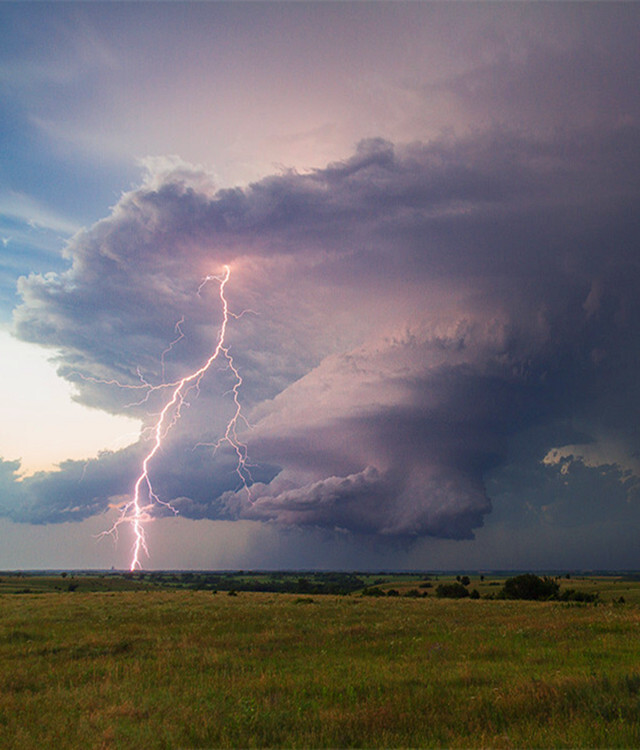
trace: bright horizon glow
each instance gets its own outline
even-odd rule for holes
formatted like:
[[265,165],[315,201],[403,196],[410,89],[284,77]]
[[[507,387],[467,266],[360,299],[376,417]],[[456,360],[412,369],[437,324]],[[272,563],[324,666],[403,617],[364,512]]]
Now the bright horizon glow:
[[52,470],[62,461],[70,459],[82,460],[94,457],[101,450],[117,450],[137,441],[140,431],[140,420],[121,416],[115,416],[82,405],[72,400],[73,386],[56,375],[55,366],[49,361],[50,353],[39,347],[16,340],[5,330],[0,330],[0,348],[2,363],[0,370],[0,387],[4,395],[2,426],[0,430],[0,455],[6,460],[21,459],[21,476],[25,477],[40,471]]

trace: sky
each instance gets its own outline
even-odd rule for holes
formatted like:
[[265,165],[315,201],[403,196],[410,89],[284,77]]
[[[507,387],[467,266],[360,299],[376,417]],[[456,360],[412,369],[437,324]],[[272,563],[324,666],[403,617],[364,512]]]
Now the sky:
[[[225,356],[217,359],[162,426],[162,444],[148,463],[148,476],[158,500],[145,518],[148,569],[628,569],[640,567],[640,219],[640,49],[637,43],[640,5],[633,3],[396,2],[0,3],[0,399],[0,569],[128,568],[135,540],[130,523],[105,536],[131,500],[171,387],[206,363],[221,336],[241,379],[236,439],[247,449],[248,488],[240,483],[234,447],[220,440],[234,414],[234,376]],[[227,266],[228,326],[218,285]]]

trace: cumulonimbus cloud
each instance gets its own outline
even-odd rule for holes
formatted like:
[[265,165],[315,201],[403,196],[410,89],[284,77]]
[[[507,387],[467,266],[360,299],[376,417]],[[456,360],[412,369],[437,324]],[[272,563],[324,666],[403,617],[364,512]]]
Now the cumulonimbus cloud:
[[[517,437],[535,429],[542,457],[553,447],[575,440],[577,424],[587,440],[615,430],[631,454],[637,448],[640,331],[637,204],[640,131],[630,124],[539,138],[499,132],[411,145],[365,140],[350,159],[308,173],[282,172],[244,188],[217,190],[203,171],[175,161],[150,174],[140,187],[124,195],[108,217],[76,236],[67,248],[72,267],[65,273],[30,277],[19,282],[23,303],[15,312],[15,331],[22,339],[53,347],[60,374],[75,383],[80,401],[115,412],[133,411],[144,418],[157,404],[152,400],[132,407],[132,393],[97,381],[115,379],[129,385],[183,374],[205,357],[221,320],[214,296],[197,290],[203,277],[230,263],[229,301],[235,312],[249,311],[230,326],[229,341],[243,380],[243,398],[252,427],[244,434],[255,468],[250,500],[240,491],[227,456],[206,449],[222,428],[229,405],[225,372],[215,372],[192,400],[154,472],[158,490],[187,517],[248,518],[405,538],[429,535],[468,539],[492,507],[485,483],[487,473],[514,460],[510,447]],[[130,489],[140,446],[90,461],[89,479],[66,484],[64,504],[52,490],[78,469],[72,463],[26,484],[5,478],[12,499],[3,512],[21,521],[67,520],[99,512]],[[185,337],[162,358],[181,318]]]

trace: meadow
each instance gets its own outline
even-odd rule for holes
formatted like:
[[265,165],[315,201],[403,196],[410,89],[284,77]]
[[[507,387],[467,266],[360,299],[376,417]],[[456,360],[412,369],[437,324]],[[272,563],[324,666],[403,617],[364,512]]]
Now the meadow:
[[[454,600],[427,597],[401,596],[420,583],[416,577],[378,579],[381,589],[395,587],[400,596],[306,595],[259,592],[219,592],[162,586],[148,578],[114,577],[95,590],[101,578],[75,578],[76,590],[63,590],[71,580],[53,576],[11,580],[2,576],[0,592],[0,744],[1,748],[412,747],[640,747],[640,582],[609,577],[581,577],[562,584],[601,592],[599,604],[474,599]],[[472,581],[484,596],[496,589],[499,580]]]

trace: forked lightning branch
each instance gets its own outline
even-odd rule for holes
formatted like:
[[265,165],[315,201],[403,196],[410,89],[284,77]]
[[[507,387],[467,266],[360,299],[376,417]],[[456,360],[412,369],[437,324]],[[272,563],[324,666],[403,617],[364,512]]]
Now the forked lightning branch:
[[[238,437],[237,431],[242,415],[239,394],[243,379],[235,365],[226,341],[227,328],[230,317],[238,317],[229,311],[225,288],[231,274],[230,266],[225,265],[221,276],[207,276],[199,287],[198,292],[211,280],[219,283],[219,297],[222,309],[222,320],[215,348],[203,365],[180,380],[155,386],[145,382],[136,386],[124,385],[115,381],[97,381],[117,385],[124,388],[145,389],[146,397],[153,391],[168,389],[170,395],[151,429],[151,446],[141,463],[140,472],[135,482],[131,499],[122,506],[119,516],[111,528],[102,534],[116,534],[122,525],[130,525],[134,538],[130,567],[131,571],[142,568],[141,556],[149,557],[146,532],[146,524],[152,519],[154,506],[163,505],[177,514],[177,510],[167,501],[163,501],[154,489],[151,473],[153,461],[171,429],[180,419],[186,396],[193,389],[198,387],[202,378],[216,361],[223,357],[234,378],[234,384],[231,390],[234,407],[234,411],[221,438],[213,447],[217,448],[226,443],[235,453],[237,458],[236,471],[243,486],[247,488],[251,479],[247,463],[247,447]],[[178,325],[177,330],[182,338],[182,331]]]

